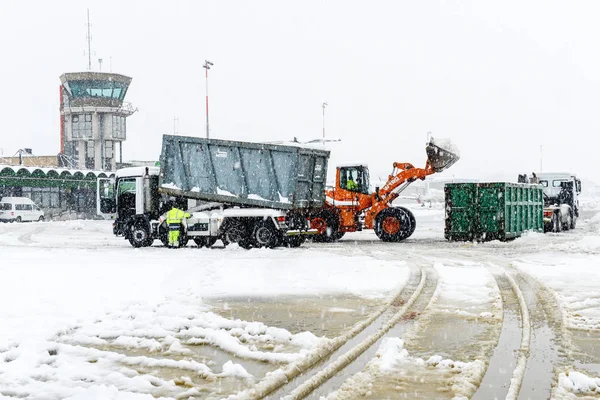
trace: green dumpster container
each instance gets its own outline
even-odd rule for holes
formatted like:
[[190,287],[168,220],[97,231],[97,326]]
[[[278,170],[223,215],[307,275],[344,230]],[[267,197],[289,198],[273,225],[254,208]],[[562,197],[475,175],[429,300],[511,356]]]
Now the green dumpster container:
[[490,183],[454,183],[445,185],[445,204],[446,208],[445,231],[445,238],[452,241],[467,241],[509,240],[520,236],[527,231],[543,232],[543,200],[542,187],[538,185],[500,182]]

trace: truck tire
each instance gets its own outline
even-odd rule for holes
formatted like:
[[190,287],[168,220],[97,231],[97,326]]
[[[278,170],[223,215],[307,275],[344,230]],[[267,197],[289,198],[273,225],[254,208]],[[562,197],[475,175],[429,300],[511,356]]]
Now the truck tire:
[[554,212],[552,218],[552,232],[557,233],[561,232],[561,225],[560,216],[558,212]]
[[325,209],[314,214],[311,218],[311,229],[317,229],[319,233],[312,236],[314,242],[335,242],[338,238],[339,219],[337,214],[333,210]]
[[223,242],[227,244],[232,243],[236,243],[242,240],[246,235],[246,228],[241,223],[235,222],[229,222],[223,230],[222,237]]
[[166,222],[165,224],[164,222],[159,225],[158,232],[159,239],[165,247],[168,247],[169,243],[168,234],[168,229],[166,226]]
[[149,232],[148,225],[145,221],[140,220],[135,222],[134,222],[129,233],[129,240],[131,245],[136,248],[151,246],[153,240],[152,239]]
[[375,222],[375,233],[383,242],[397,242],[405,239],[411,235],[414,230],[410,220],[409,214],[403,208],[388,208],[381,211],[377,216]]
[[562,228],[563,231],[567,231],[567,230],[571,229],[572,221],[572,215],[570,212],[567,216],[566,222],[563,223],[561,228]]
[[576,216],[572,216],[571,221],[570,229],[574,229],[576,228],[576,224],[577,218]]
[[305,242],[306,238],[304,235],[297,235],[293,236],[285,237],[284,241],[284,245],[287,247],[291,248],[295,248],[299,247]]
[[259,248],[263,247],[272,248],[276,247],[279,243],[278,232],[271,220],[262,220],[255,223],[253,230],[252,237],[255,247]]
[[213,237],[194,237],[193,239],[195,243],[199,248],[203,247],[209,248],[213,246],[217,240],[217,238]]

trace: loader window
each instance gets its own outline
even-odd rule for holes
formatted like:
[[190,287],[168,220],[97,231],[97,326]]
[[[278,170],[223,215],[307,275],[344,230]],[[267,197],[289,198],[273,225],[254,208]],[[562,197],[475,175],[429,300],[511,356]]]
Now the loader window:
[[340,178],[339,187],[348,190],[364,194],[369,194],[369,180],[368,169],[364,167],[361,166],[357,167],[340,167]]

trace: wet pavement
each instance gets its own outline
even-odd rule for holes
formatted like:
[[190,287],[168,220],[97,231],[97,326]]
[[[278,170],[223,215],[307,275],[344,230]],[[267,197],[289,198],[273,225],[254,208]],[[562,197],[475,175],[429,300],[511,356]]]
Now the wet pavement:
[[309,331],[318,337],[332,338],[339,335],[380,307],[385,303],[386,299],[373,300],[345,294],[340,295],[312,296],[308,297],[298,296],[255,297],[234,297],[205,299],[204,303],[210,306],[212,311],[228,319],[238,319],[248,321],[260,321],[266,325],[286,329],[294,334]]

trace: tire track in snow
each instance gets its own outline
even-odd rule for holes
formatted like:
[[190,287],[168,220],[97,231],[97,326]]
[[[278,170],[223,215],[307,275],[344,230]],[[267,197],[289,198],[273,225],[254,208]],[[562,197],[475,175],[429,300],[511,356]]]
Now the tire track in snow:
[[[368,329],[363,330],[363,334],[352,339],[340,338],[345,344],[335,352],[327,356],[327,361],[333,360],[327,364],[320,362],[313,364],[308,371],[295,379],[288,385],[271,394],[268,398],[300,399],[309,396],[314,390],[335,377],[332,386],[336,386],[342,383],[346,378],[362,368],[372,357],[371,353],[375,353],[382,338],[404,318],[414,318],[417,314],[412,312],[416,304],[428,304],[437,286],[436,273],[430,268],[420,268],[419,281],[416,286],[412,274],[408,284],[399,295],[407,300],[389,304],[392,306],[381,317],[371,322]],[[259,392],[257,397],[249,398],[261,398]],[[313,394],[318,397],[318,392]],[[396,307],[402,305],[400,309]],[[285,392],[289,393],[286,397]]]
[[[326,364],[329,360],[340,363],[335,367],[340,368],[349,363],[370,346],[359,349],[357,343],[364,343],[382,330],[381,325],[388,323],[392,319],[405,314],[408,309],[420,296],[427,279],[426,274],[423,268],[412,267],[408,282],[390,302],[361,322],[355,325],[345,334],[333,339],[324,345],[311,351],[307,356],[300,360],[290,364],[261,381],[251,389],[237,394],[236,399],[261,399],[266,397],[270,399],[278,399],[312,378],[320,384],[327,380],[322,377],[316,378],[323,369],[334,363]],[[350,356],[345,358],[346,362],[336,361],[344,356]]]
[[[503,322],[502,329],[499,339],[479,388],[473,397],[474,400],[496,398],[503,398],[511,400],[517,400],[523,383],[530,351],[531,335],[531,323],[528,305],[522,292],[512,276],[502,269],[494,266],[489,266],[496,281],[502,297],[503,305]],[[516,346],[520,335],[520,345]],[[508,375],[513,365],[512,374]]]
[[380,329],[385,330],[389,324],[390,328],[359,356],[353,361],[337,372],[326,384],[321,386],[305,397],[313,399],[318,399],[340,388],[342,384],[357,373],[364,370],[368,363],[377,356],[377,353],[384,338],[389,337],[403,337],[409,328],[413,326],[418,320],[416,317],[424,312],[431,304],[438,290],[439,280],[438,276],[434,268],[425,266],[424,270],[427,275],[427,279],[419,296],[399,319],[399,312],[389,320],[387,325]]

